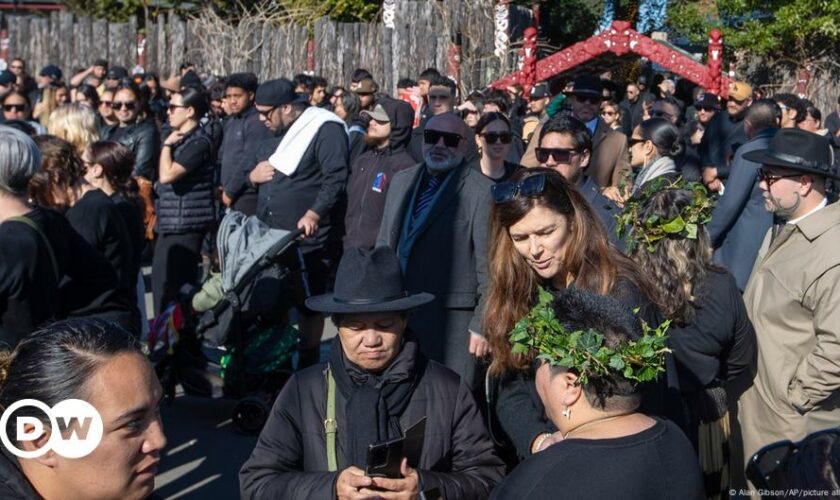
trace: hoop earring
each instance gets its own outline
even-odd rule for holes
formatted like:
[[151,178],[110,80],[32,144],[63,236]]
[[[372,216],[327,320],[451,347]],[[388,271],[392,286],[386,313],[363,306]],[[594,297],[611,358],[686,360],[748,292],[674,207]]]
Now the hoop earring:
[[564,416],[567,420],[571,418],[571,408],[570,408],[567,406],[562,412],[563,418]]

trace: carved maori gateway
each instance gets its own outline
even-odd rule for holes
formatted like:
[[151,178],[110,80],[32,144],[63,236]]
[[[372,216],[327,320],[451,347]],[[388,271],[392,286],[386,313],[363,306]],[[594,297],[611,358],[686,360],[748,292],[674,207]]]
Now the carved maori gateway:
[[529,95],[530,86],[571,70],[596,58],[607,55],[622,57],[633,54],[644,57],[678,75],[691,81],[724,98],[728,95],[729,78],[721,74],[723,47],[722,34],[716,28],[710,32],[708,50],[708,64],[704,65],[675,49],[637,32],[625,21],[615,21],[609,28],[586,40],[579,42],[540,60],[536,58],[536,46],[537,30],[532,27],[526,29],[522,52],[522,69],[493,82],[490,86],[496,88],[504,88],[517,82],[525,87],[525,96]]

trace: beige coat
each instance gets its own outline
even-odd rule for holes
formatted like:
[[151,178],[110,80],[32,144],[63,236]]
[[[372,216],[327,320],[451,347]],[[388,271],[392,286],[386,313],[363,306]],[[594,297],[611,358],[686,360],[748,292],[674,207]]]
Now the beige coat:
[[798,440],[815,431],[840,425],[840,203],[833,203],[795,225],[787,224],[771,245],[769,232],[763,243],[744,296],[746,307],[756,331],[758,350],[757,374],[753,384],[741,398],[739,404],[739,418],[743,434],[745,460],[763,446],[783,439]]

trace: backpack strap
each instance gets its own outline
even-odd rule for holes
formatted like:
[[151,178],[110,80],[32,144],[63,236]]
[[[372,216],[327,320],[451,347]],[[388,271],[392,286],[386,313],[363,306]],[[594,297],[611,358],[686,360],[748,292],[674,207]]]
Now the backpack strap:
[[25,216],[8,217],[5,222],[19,222],[31,227],[40,237],[46,246],[51,262],[53,271],[57,282],[60,281],[61,275],[55,254],[49,240],[38,225],[31,219]]
[[336,384],[331,372],[331,368],[328,364],[326,372],[327,390],[327,417],[324,422],[324,426],[326,435],[326,445],[328,469],[331,473],[337,471],[336,438],[337,429],[336,414]]

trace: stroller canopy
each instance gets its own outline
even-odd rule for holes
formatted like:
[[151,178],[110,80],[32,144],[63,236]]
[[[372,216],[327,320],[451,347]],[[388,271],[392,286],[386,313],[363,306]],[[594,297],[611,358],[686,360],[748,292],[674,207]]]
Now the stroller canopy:
[[[225,293],[231,292],[238,283],[247,275],[249,270],[258,264],[261,258],[271,253],[283,251],[287,245],[280,242],[289,243],[289,237],[293,231],[273,229],[261,221],[255,216],[247,216],[240,212],[230,211],[222,220],[217,235],[217,244],[221,269],[222,288]],[[273,258],[277,255],[269,255]]]

